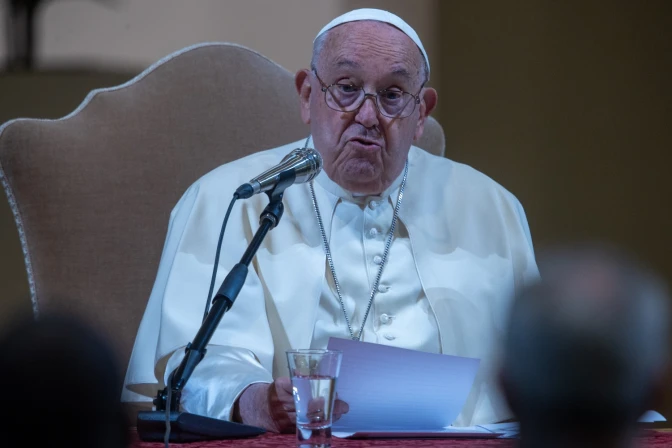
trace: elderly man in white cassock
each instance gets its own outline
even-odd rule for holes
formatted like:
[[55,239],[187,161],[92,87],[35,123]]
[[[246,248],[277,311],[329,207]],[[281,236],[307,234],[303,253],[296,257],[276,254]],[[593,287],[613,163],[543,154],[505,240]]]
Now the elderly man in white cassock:
[[[425,121],[437,103],[437,91],[427,86],[431,66],[418,34],[400,18],[382,10],[364,9],[350,12],[331,21],[315,37],[311,68],[299,71],[295,78],[302,120],[310,126],[310,137],[277,148],[267,149],[216,168],[192,184],[174,208],[158,273],[135,343],[126,378],[126,390],[152,397],[165,385],[171,372],[179,366],[186,346],[200,328],[214,263],[214,254],[226,208],[221,196],[275,165],[292,150],[306,145],[321,153],[324,169],[312,181],[295,185],[285,191],[283,221],[265,237],[234,306],[224,315],[203,357],[182,392],[182,408],[190,413],[241,422],[279,432],[294,431],[295,413],[284,351],[295,348],[326,348],[329,338],[348,338],[409,349],[481,359],[480,371],[455,426],[498,422],[512,417],[494,382],[495,347],[501,335],[510,298],[538,275],[529,229],[522,206],[514,195],[485,175],[469,167],[429,153],[413,145],[421,137]],[[269,198],[259,194],[236,204],[231,213],[216,279],[218,285],[247,249]],[[337,402],[335,417],[349,409],[347,403]]]

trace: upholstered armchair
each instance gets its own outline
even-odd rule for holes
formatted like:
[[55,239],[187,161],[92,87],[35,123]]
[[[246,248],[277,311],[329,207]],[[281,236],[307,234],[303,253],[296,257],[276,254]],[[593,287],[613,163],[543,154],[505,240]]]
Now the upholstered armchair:
[[[137,330],[154,282],[171,210],[188,185],[222,163],[305,137],[309,130],[300,120],[292,73],[258,53],[238,45],[223,43],[206,43],[186,48],[166,57],[125,84],[92,91],[75,111],[58,120],[17,119],[0,126],[0,176],[18,228],[29,282],[32,307],[36,315],[57,311],[77,313],[100,329],[112,341],[122,368],[126,367]],[[431,117],[419,146],[435,154],[444,155],[444,137],[441,127]],[[223,202],[231,198],[223,191]]]

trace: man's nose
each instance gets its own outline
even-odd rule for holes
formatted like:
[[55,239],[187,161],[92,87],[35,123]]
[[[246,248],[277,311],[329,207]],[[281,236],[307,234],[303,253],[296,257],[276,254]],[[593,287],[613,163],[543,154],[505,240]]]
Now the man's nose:
[[367,128],[371,128],[379,124],[378,111],[376,103],[376,97],[372,95],[366,95],[366,96],[362,104],[358,110],[356,115],[355,120],[362,125]]

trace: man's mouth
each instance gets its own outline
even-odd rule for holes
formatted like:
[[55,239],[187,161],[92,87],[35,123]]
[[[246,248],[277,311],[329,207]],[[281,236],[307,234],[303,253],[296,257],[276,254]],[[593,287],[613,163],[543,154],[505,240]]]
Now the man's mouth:
[[380,147],[380,145],[376,141],[365,138],[362,138],[358,137],[356,138],[350,139],[349,143],[353,143],[359,146],[368,149],[372,149]]

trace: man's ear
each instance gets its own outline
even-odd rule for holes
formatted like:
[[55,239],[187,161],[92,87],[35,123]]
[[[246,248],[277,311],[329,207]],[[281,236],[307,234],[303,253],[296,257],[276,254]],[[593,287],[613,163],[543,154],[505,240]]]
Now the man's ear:
[[435,108],[438,100],[438,95],[435,89],[431,88],[424,88],[422,94],[419,106],[420,113],[414,136],[414,141],[418,142],[423,133],[424,129],[425,120]]
[[300,112],[302,120],[305,124],[310,124],[310,98],[311,92],[310,75],[310,71],[306,69],[302,69],[295,74],[295,87],[299,96],[300,104]]

